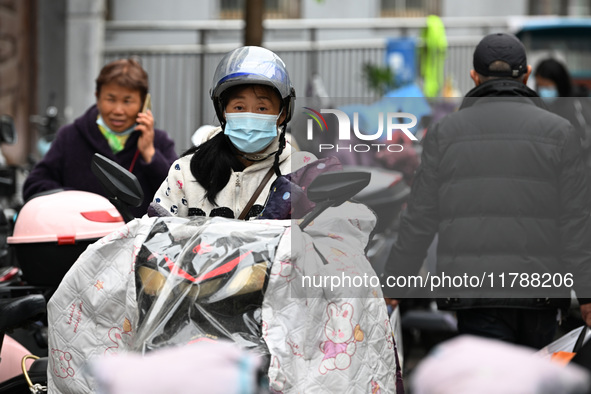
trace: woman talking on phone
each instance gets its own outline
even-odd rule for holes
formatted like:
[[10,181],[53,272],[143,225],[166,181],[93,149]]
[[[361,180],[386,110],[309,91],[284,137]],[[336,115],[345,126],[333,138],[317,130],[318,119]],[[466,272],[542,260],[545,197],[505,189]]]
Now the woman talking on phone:
[[47,153],[31,172],[24,183],[23,196],[25,200],[38,193],[54,189],[68,189],[86,191],[104,195],[104,191],[98,180],[91,171],[91,162],[94,154],[99,153],[116,162],[134,174],[138,179],[144,192],[144,201],[141,206],[132,210],[134,216],[139,217],[145,214],[152,197],[164,179],[171,164],[178,157],[174,148],[174,144],[165,131],[154,129],[154,118],[149,108],[148,75],[138,62],[132,59],[121,59],[108,64],[103,67],[96,81],[96,103],[72,123],[61,128]]

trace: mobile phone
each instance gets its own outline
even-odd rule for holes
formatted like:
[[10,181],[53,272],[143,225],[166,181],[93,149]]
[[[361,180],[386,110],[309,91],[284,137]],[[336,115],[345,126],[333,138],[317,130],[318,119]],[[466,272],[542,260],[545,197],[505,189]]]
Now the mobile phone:
[[[142,113],[147,113],[148,110],[151,110],[151,97],[150,93],[147,93],[145,98],[141,112]],[[134,127],[140,125],[137,123],[136,122]]]
[[150,93],[147,93],[143,106],[143,107],[141,112],[146,114],[147,110],[151,110],[152,107],[151,102],[151,97]]

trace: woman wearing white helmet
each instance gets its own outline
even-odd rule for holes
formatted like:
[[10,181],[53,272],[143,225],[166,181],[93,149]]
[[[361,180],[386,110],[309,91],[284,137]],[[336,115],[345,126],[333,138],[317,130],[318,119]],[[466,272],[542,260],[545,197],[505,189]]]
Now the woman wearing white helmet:
[[[205,142],[188,150],[171,166],[168,176],[155,195],[154,202],[174,216],[218,216],[247,219],[258,215],[262,210],[273,181],[279,175],[289,173],[316,159],[312,154],[294,151],[285,138],[286,126],[292,116],[295,94],[284,63],[275,53],[260,47],[241,47],[226,54],[216,68],[210,93],[221,126],[211,131],[207,136]],[[262,190],[251,207],[246,206],[261,184]]]

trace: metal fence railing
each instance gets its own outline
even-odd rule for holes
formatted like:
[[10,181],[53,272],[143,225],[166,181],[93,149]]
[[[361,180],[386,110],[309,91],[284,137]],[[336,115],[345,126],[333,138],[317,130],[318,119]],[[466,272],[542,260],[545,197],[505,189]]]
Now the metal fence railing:
[[[104,62],[130,56],[139,56],[149,75],[155,116],[158,127],[166,130],[176,142],[179,152],[189,147],[191,134],[201,125],[216,123],[215,114],[208,94],[214,69],[224,53],[240,45],[242,20],[228,21],[174,22],[107,22],[108,36],[127,33],[172,31],[195,32],[198,43],[191,45],[173,45],[112,47],[108,41],[104,53]],[[285,40],[269,40],[264,45],[278,54],[286,62],[298,97],[305,97],[311,76],[317,74],[321,76],[328,94],[333,97],[352,97],[367,98],[376,96],[363,78],[363,64],[385,65],[386,37],[418,36],[424,24],[424,18],[383,18],[369,20],[361,19],[344,21],[326,20],[301,20],[265,21],[266,36],[289,38]],[[448,30],[449,45],[445,65],[445,74],[452,79],[461,93],[465,93],[471,86],[469,75],[473,48],[483,34],[493,31],[508,30],[506,18],[469,19],[459,18],[449,18],[444,21]],[[369,37],[349,40],[322,38],[340,30],[370,32]],[[455,30],[460,34],[450,34]]]

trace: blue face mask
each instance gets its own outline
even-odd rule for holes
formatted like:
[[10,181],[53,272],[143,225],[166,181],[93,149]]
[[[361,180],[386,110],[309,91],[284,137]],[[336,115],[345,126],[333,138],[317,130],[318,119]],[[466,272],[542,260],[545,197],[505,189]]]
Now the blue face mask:
[[96,122],[101,127],[108,132],[119,136],[123,136],[131,134],[134,131],[136,124],[133,125],[129,128],[121,132],[117,132],[110,129],[103,119],[102,116],[99,116]]
[[278,135],[277,124],[278,115],[269,115],[246,112],[238,113],[226,113],[226,122],[224,134],[228,136],[232,144],[240,151],[244,153],[254,153],[259,152],[269,146]]
[[37,144],[37,150],[39,154],[43,157],[48,152],[51,145],[51,142],[48,141],[43,138],[39,138]]
[[558,92],[556,88],[542,87],[540,87],[538,92],[541,98],[557,98],[558,96]]

